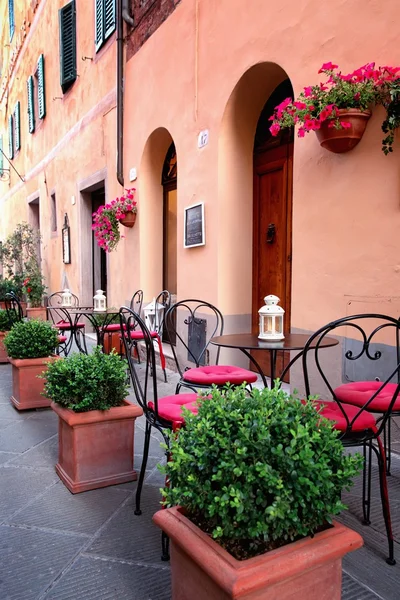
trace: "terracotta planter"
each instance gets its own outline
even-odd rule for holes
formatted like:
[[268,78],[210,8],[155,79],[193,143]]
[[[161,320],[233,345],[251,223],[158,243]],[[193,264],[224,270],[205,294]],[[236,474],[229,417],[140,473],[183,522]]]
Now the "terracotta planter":
[[357,109],[339,109],[339,117],[341,121],[349,122],[352,126],[346,129],[342,128],[338,129],[329,126],[331,121],[329,120],[323,122],[320,129],[315,131],[321,146],[330,151],[336,153],[342,153],[350,151],[358,144],[362,137],[366,128],[369,119],[371,115],[371,111],[361,111]]
[[158,511],[152,519],[171,538],[172,596],[172,600],[227,600],[231,599],[260,600],[297,600],[302,597],[311,600],[341,600],[342,558],[345,554],[361,547],[364,542],[359,534],[336,522],[333,527],[317,534],[312,538],[308,537],[257,557],[242,561],[238,561],[184,516],[178,507]]
[[115,332],[109,333],[105,332],[103,340],[103,352],[106,354],[110,354],[113,348],[119,355],[125,355],[125,350],[124,345],[119,332]]
[[136,213],[132,211],[128,211],[123,219],[120,220],[120,223],[126,227],[131,228],[134,226],[136,219]]
[[125,400],[123,406],[112,408],[106,411],[95,410],[81,413],[76,413],[60,406],[53,402],[50,407],[59,415],[59,449],[58,462],[55,468],[61,480],[72,493],[78,493],[94,489],[136,480],[138,475],[133,468],[134,460],[134,443],[135,421],[142,414],[142,410],[137,406]]
[[3,363],[7,363],[9,362],[9,358],[5,347],[3,341],[4,343],[4,338],[7,334],[9,332],[6,332],[0,331],[0,364]]
[[45,371],[48,363],[59,359],[59,357],[55,357],[28,359],[16,359],[10,358],[9,361],[12,365],[13,391],[10,399],[13,405],[19,410],[33,409],[46,407],[50,407],[51,402],[41,394],[44,390],[44,380],[36,377]]
[[34,307],[36,308],[27,307],[26,310],[26,314],[29,320],[30,319],[36,319],[44,321],[47,321],[47,309],[44,307]]

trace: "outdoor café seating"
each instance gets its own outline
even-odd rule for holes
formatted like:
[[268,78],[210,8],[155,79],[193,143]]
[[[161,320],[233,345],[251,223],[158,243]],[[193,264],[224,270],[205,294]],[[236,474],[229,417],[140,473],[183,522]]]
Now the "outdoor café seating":
[[[388,564],[394,565],[394,541],[392,528],[386,474],[386,459],[383,444],[380,437],[393,411],[399,404],[400,383],[391,383],[393,379],[399,382],[400,364],[398,353],[391,362],[387,342],[391,335],[394,348],[399,335],[400,321],[389,316],[374,314],[362,314],[342,318],[327,324],[311,335],[304,348],[302,363],[306,397],[316,394],[315,386],[322,382],[326,387],[329,393],[315,401],[322,416],[333,422],[345,447],[362,447],[364,454],[363,494],[363,512],[365,524],[370,524],[371,487],[371,475],[372,451],[376,456],[379,472],[380,495],[389,549]],[[374,365],[378,361],[385,362],[386,370],[385,378],[376,385],[365,386],[357,398],[357,403],[347,403],[353,388],[347,388],[348,394],[341,393],[341,389],[332,384],[333,374],[328,371],[320,352],[323,339],[330,334],[346,337],[354,337],[358,345],[344,352],[344,361],[373,361]],[[380,412],[381,416],[378,420],[373,413]]]

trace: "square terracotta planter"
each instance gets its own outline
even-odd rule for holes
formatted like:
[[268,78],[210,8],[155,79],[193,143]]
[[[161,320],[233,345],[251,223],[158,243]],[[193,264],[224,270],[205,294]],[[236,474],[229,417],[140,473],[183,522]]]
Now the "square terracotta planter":
[[96,410],[80,413],[64,408],[53,402],[51,406],[59,418],[59,449],[58,462],[55,468],[61,480],[72,493],[76,493],[137,480],[137,472],[133,469],[134,459],[134,445],[135,419],[143,414],[141,408],[125,400],[123,406],[115,407],[105,411]]
[[35,319],[45,321],[47,321],[47,309],[44,307],[34,307],[36,308],[27,307],[26,310],[26,314],[28,319]]
[[105,332],[103,340],[103,352],[106,354],[110,354],[113,349],[120,355],[125,355],[125,350],[123,342],[121,338],[120,331],[111,333]]
[[7,334],[9,332],[6,332],[0,331],[0,364],[3,363],[7,363],[9,362],[9,358],[7,352],[7,351],[4,345],[4,338]]
[[60,357],[55,357],[27,359],[14,359],[10,358],[9,361],[12,365],[13,391],[12,395],[10,399],[12,403],[18,410],[33,409],[46,407],[50,407],[51,402],[41,394],[44,392],[44,380],[37,377],[45,371],[48,363],[58,359]]
[[335,521],[333,527],[317,534],[312,538],[308,537],[264,554],[244,561],[238,561],[183,515],[179,506],[157,512],[152,519],[171,539],[172,600],[271,600],[341,600],[342,557],[347,553],[363,546],[361,535]]

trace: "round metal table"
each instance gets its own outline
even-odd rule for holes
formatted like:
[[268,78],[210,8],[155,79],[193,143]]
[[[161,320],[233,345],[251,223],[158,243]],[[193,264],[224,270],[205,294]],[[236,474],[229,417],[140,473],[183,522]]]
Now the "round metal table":
[[[284,339],[279,341],[264,341],[259,339],[257,335],[253,334],[231,334],[213,337],[210,341],[217,346],[241,350],[249,359],[253,363],[261,377],[266,388],[268,383],[265,375],[257,361],[250,353],[251,350],[258,350],[269,351],[270,357],[271,387],[276,377],[276,363],[278,351],[298,351],[298,354],[289,362],[280,375],[281,380],[293,364],[302,356],[305,345],[311,335],[291,333],[286,335]],[[325,348],[336,346],[339,342],[337,339],[331,337],[324,337],[318,347]],[[312,342],[310,347],[315,348],[318,343],[318,338]]]

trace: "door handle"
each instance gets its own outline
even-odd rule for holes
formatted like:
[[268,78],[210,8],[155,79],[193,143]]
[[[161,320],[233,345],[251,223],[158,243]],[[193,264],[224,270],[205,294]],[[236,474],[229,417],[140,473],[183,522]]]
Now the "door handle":
[[276,231],[275,224],[272,223],[268,225],[267,229],[266,238],[266,242],[267,244],[271,244],[274,242],[275,238]]

